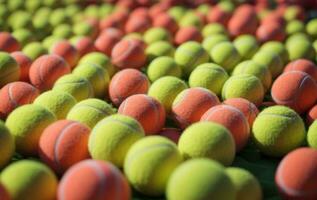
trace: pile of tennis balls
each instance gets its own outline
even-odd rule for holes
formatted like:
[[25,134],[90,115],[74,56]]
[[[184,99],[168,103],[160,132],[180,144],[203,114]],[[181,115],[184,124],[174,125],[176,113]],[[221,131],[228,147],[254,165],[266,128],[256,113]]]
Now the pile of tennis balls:
[[308,200],[317,199],[317,2],[313,0],[257,0],[253,1],[205,0],[48,0],[0,0],[0,196],[0,200],[130,200],[166,199],[171,200],[232,200],[289,199]]

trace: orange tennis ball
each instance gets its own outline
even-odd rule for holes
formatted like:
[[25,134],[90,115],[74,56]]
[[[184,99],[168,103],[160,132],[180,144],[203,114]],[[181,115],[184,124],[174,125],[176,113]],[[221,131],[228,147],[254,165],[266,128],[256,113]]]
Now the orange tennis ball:
[[229,105],[234,107],[241,111],[244,115],[248,122],[250,127],[252,127],[253,123],[259,112],[259,111],[255,105],[251,102],[243,98],[230,98],[232,99],[228,99],[223,102],[225,105]]
[[77,200],[99,199],[108,200],[118,199],[123,200],[129,200],[131,197],[131,193],[130,188],[128,182],[121,172],[115,166],[108,162],[93,160],[88,160],[82,161],[73,166],[66,172],[62,178],[58,187],[57,195],[58,199]]
[[299,71],[304,72],[308,74],[317,81],[317,67],[312,61],[305,59],[297,59],[287,64],[285,68],[284,67],[284,72],[293,71]]
[[239,110],[232,106],[226,105],[219,105],[211,108],[201,117],[201,121],[209,121],[218,123],[222,125],[228,129],[231,133],[235,141],[236,150],[237,152],[241,150],[247,143],[250,135],[250,130],[248,122],[243,113]]
[[106,28],[108,29],[104,29],[99,35],[95,41],[94,44],[97,50],[107,55],[107,56],[111,56],[111,52],[116,43],[117,43],[121,40],[123,36],[123,32],[119,29],[113,28]]
[[21,47],[20,46],[19,42],[8,32],[0,32],[0,51],[5,51],[10,53],[15,51],[19,51]]
[[285,105],[290,107],[299,113],[303,113],[312,107],[315,103],[317,99],[317,84],[311,76],[306,73],[298,71],[292,71],[281,74],[275,81],[272,86],[271,93],[272,98],[277,104],[281,105]]
[[43,55],[36,59],[32,64],[30,68],[29,75],[31,83],[40,90],[44,91],[48,90],[52,88],[56,80],[62,76],[71,72],[71,68],[63,58],[57,55]]
[[178,30],[175,36],[174,42],[176,45],[180,45],[188,41],[192,41],[201,42],[203,38],[201,33],[196,27],[192,26],[187,26],[189,27],[183,27]]
[[96,49],[93,41],[90,37],[86,36],[82,36],[76,40],[73,44],[74,46],[78,51],[79,57],[82,57],[87,54],[95,51]]
[[161,13],[161,14],[154,16],[153,21],[153,27],[161,27],[167,30],[171,33],[174,34],[176,33],[178,29],[178,25],[175,19],[173,18],[169,15],[165,13]]
[[226,11],[219,6],[217,5],[210,9],[210,10],[207,15],[207,22],[210,23],[219,23],[225,26],[227,26],[228,23],[232,15],[230,12]]
[[158,135],[166,137],[171,140],[177,144],[178,144],[179,139],[182,133],[182,131],[180,129],[176,128],[163,128],[159,133]]
[[141,15],[136,15],[134,16],[130,16],[127,21],[124,28],[126,33],[131,33],[136,32],[143,33],[148,29],[151,27],[151,18],[149,16]]
[[146,94],[148,90],[150,84],[148,78],[144,74],[139,71],[135,69],[124,69],[115,74],[111,80],[109,88],[109,95],[111,99],[112,102],[117,106],[118,106],[127,98],[135,94]]
[[286,155],[279,164],[275,176],[275,181],[281,194],[283,199],[298,200],[310,200],[317,199],[317,150],[310,148],[301,148],[294,150]]
[[120,69],[130,68],[134,68],[139,69],[143,67],[146,61],[146,57],[144,47],[140,41],[135,39],[123,39],[114,46],[111,53],[112,63]]
[[0,91],[0,118],[4,119],[5,118],[16,108],[19,106],[32,103],[37,96],[39,95],[39,91],[33,86],[25,82],[13,82],[4,86]]
[[53,123],[46,128],[43,132],[40,138],[39,145],[39,152],[40,158],[56,172],[60,174],[67,170],[68,168],[82,160],[89,158],[88,145],[88,140],[90,132],[90,128],[83,124],[79,122],[70,120],[60,120]]
[[26,55],[22,52],[18,51],[11,53],[11,55],[16,61],[20,67],[20,81],[23,81],[28,82],[29,80],[29,73],[30,67],[32,63],[32,60]]
[[270,41],[281,41],[281,42],[285,39],[286,35],[284,28],[279,24],[275,23],[266,23],[268,24],[263,24],[258,27],[256,31],[256,36],[259,42],[260,41],[262,43]]
[[54,54],[61,56],[68,64],[71,68],[75,67],[79,58],[79,54],[77,50],[70,42],[66,40],[62,40],[55,43],[52,47],[50,51],[53,55]]
[[184,129],[191,124],[199,121],[201,117],[207,110],[216,105],[220,104],[218,97],[212,92],[204,88],[195,87],[193,88],[186,89],[179,93],[175,99],[172,106],[172,114],[175,121],[179,124],[180,128]]
[[307,112],[306,121],[309,126],[311,123],[313,123],[314,120],[317,120],[317,105],[315,105]]
[[165,123],[166,114],[163,105],[153,98],[147,95],[141,94],[137,94],[129,97],[123,101],[119,108],[118,113],[121,114],[129,116],[135,118],[142,126],[146,134],[147,135],[151,135],[159,133],[160,130],[164,127]]

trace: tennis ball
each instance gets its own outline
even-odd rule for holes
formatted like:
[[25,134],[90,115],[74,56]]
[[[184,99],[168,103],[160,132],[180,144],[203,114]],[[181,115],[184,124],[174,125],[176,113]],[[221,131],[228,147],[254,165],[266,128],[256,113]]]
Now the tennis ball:
[[310,41],[310,40],[309,36],[305,33],[296,33],[288,37],[285,43],[285,47],[288,49],[290,45],[291,44],[295,42],[296,43],[297,41],[301,41],[305,42]]
[[71,109],[67,115],[66,119],[77,121],[82,123],[86,125],[91,128],[92,128],[101,120],[106,117],[115,113],[114,109],[107,103],[106,102],[99,99],[90,98],[82,101],[78,103]]
[[69,120],[60,120],[53,123],[46,128],[43,132],[40,139],[39,144],[39,154],[42,161],[43,161],[55,171],[56,173],[61,174],[73,165],[85,159],[89,159],[88,144],[88,140],[90,132],[89,128],[81,123]]
[[264,65],[258,63],[252,60],[248,60],[240,63],[234,68],[232,75],[247,74],[253,75],[260,79],[263,85],[265,91],[267,91],[270,89],[272,82],[272,78],[270,70]]
[[[9,129],[5,126],[4,122],[0,121],[0,146],[1,146],[0,150],[1,154],[0,161],[0,168],[2,168],[8,164],[12,157],[15,151],[15,145],[13,136],[10,133]],[[1,193],[0,191],[0,195],[1,197]]]
[[178,26],[177,22],[173,17],[168,14],[164,12],[163,12],[159,14],[154,16],[153,23],[153,27],[159,27],[163,28],[167,30],[172,34],[174,35],[177,31],[178,30]]
[[289,57],[291,61],[301,58],[305,58],[311,60],[315,59],[315,56],[316,54],[311,42],[308,40],[299,40],[295,41],[295,40],[288,44],[287,48],[289,55]]
[[55,55],[43,55],[35,60],[32,64],[29,72],[30,82],[37,88],[42,91],[45,91],[51,89],[57,79],[66,74],[70,73],[71,70],[69,66],[65,61],[64,59],[59,56]]
[[290,21],[295,19],[299,19],[303,20],[304,16],[305,17],[303,8],[299,6],[295,5],[291,6],[290,6],[286,8],[283,14],[283,18],[284,16],[285,20]]
[[129,97],[123,101],[118,110],[118,113],[121,114],[129,116],[135,118],[142,126],[147,136],[148,135],[157,134],[163,127],[165,124],[166,113],[164,108],[162,104],[158,101],[152,97],[144,94],[137,94]]
[[258,51],[259,47],[259,46],[255,37],[251,35],[243,35],[236,37],[235,40],[234,39],[233,44],[236,48],[238,52],[242,58],[242,60],[247,60],[252,58],[254,54]]
[[148,45],[148,46],[145,51],[147,58],[148,61],[151,61],[158,57],[165,56],[174,57],[175,49],[173,46],[173,45],[166,41],[158,41]]
[[313,121],[317,119],[317,106],[315,105],[307,112],[306,117],[307,126],[308,124],[309,126],[312,122],[313,124]]
[[173,58],[166,56],[162,56],[154,59],[148,66],[147,71],[147,75],[151,82],[152,81],[153,82],[158,79],[165,76],[174,76],[180,78],[181,78],[182,72],[180,67],[175,61]]
[[201,87],[205,88],[209,90],[217,95],[221,94],[221,91],[223,86],[225,82],[229,77],[226,71],[220,66],[216,64],[212,63],[206,63],[200,65],[195,69],[192,72],[189,77],[189,83],[190,87]]
[[135,69],[124,69],[115,74],[111,80],[109,88],[109,95],[112,102],[117,106],[118,106],[127,98],[135,94],[146,94],[148,90],[150,84],[148,79],[144,74],[139,71]]
[[[171,200],[186,199],[204,200],[207,199],[221,199],[232,200],[236,199],[235,188],[233,183],[232,183],[223,166],[217,162],[209,159],[198,158],[200,159],[192,159],[185,162],[175,169],[168,182],[166,193],[167,199]],[[200,173],[193,173],[193,171],[198,172]]]
[[71,38],[70,41],[78,51],[79,55],[79,57],[82,57],[87,54],[95,51],[96,49],[94,43],[94,42],[90,37],[84,36],[75,36]]
[[51,14],[50,13],[49,21],[52,26],[55,27],[58,25],[65,23],[68,24],[70,20],[66,14],[65,10],[63,8],[60,8],[53,10]]
[[90,154],[93,159],[104,160],[109,161],[118,167],[122,168],[127,153],[130,147],[137,141],[142,138],[145,134],[143,129],[141,125],[136,120],[131,117],[126,116],[118,114],[112,115],[98,122],[92,131],[89,137],[89,142],[88,146]]
[[108,29],[104,29],[98,36],[94,43],[95,46],[98,51],[104,53],[108,56],[111,56],[111,52],[116,43],[117,43],[122,39],[124,35],[122,31],[120,29],[114,28],[106,28]]
[[130,15],[130,16],[127,20],[124,26],[124,31],[127,33],[134,33],[132,32],[144,33],[145,31],[151,27],[151,20],[150,16],[146,15]]
[[289,108],[284,106],[272,106],[263,110],[258,116],[255,120],[252,129],[252,137],[253,141],[259,150],[263,153],[270,156],[279,157],[284,155],[296,148],[300,147],[303,143],[306,136],[304,123],[300,117],[296,112]]
[[186,89],[179,93],[173,102],[172,109],[172,115],[174,119],[182,129],[186,128],[188,126],[193,123],[198,122],[203,114],[210,108],[219,104],[221,104],[217,96],[212,92],[204,88],[198,87]]
[[81,58],[79,61],[79,64],[88,63],[98,64],[99,65],[103,67],[108,73],[111,78],[115,72],[115,68],[114,67],[111,63],[109,57],[102,53],[98,52],[91,52],[93,53],[89,53],[82,57]]
[[21,46],[22,47],[23,47],[29,43],[33,41],[34,41],[34,36],[33,34],[30,30],[23,28],[19,29],[18,29],[12,32],[12,35]]
[[[79,199],[100,199],[109,200],[119,198],[122,200],[129,200],[131,197],[131,193],[129,185],[127,180],[117,168],[109,162],[100,161],[88,159],[80,162],[71,167],[65,174],[62,178],[58,187],[57,198],[60,199],[64,199],[64,198],[72,200]],[[74,190],[74,188],[79,188],[79,190]],[[115,183],[117,184],[110,184]]]
[[264,97],[264,88],[260,80],[256,76],[247,74],[243,74],[239,75],[235,75],[230,77],[225,83],[222,90],[222,99],[225,100],[230,98],[234,98],[238,97],[247,99],[248,100],[256,105],[260,105],[261,104]]
[[306,25],[306,32],[311,36],[314,38],[317,38],[317,33],[316,29],[317,25],[317,19],[311,19]]
[[45,108],[39,105],[31,104],[29,105],[24,105],[19,107],[12,112],[8,117],[5,123],[15,140],[16,148],[17,152],[21,153],[23,155],[37,155],[38,149],[38,143],[43,130],[50,124],[57,120],[56,119],[55,115]]
[[236,200],[260,200],[263,198],[261,186],[259,182],[251,173],[244,169],[240,168],[232,167],[226,168],[226,172],[234,185],[236,192]]
[[93,88],[95,96],[100,98],[106,96],[110,80],[110,78],[108,72],[103,68],[99,65],[93,63],[85,62],[80,64],[73,70],[73,74],[87,79],[91,84]]
[[288,63],[284,69],[284,73],[290,71],[299,71],[304,72],[308,74],[317,81],[317,68],[316,63],[315,65],[312,61],[305,59],[298,59],[293,61],[289,63]]
[[25,82],[13,82],[4,86],[0,91],[0,97],[1,101],[0,102],[0,117],[3,119],[7,117],[13,110],[20,106],[25,104],[29,104],[33,102],[35,98],[39,95],[39,91],[33,86],[32,85]]
[[273,52],[270,50],[264,50],[258,52],[253,56],[252,60],[267,67],[270,71],[273,79],[274,79],[279,75],[282,73],[284,66],[283,62],[281,58],[278,54]]
[[259,42],[264,43],[270,41],[276,41],[283,42],[286,37],[286,34],[284,28],[280,24],[276,23],[263,23],[257,28],[256,32],[256,36]]
[[234,139],[235,143],[235,149],[237,152],[243,149],[243,148],[247,143],[249,139],[250,134],[250,130],[248,122],[243,113],[235,107],[227,105],[218,105],[211,108],[205,112],[202,116],[200,120],[203,121],[208,121],[217,123],[222,125],[228,129],[232,135]]
[[167,11],[170,16],[174,18],[178,23],[185,14],[186,14],[187,10],[187,8],[182,6],[174,6],[168,9],[170,10]]
[[228,71],[232,71],[234,67],[238,64],[241,59],[241,56],[240,56],[238,51],[234,45],[230,42],[221,42],[217,44],[211,49],[210,55],[213,61],[217,64],[218,64]]
[[305,25],[302,21],[298,20],[292,20],[288,22],[286,26],[286,32],[289,36],[290,35],[300,32],[305,32]]
[[161,136],[148,136],[138,141],[132,145],[127,154],[124,163],[124,172],[131,185],[138,191],[149,196],[159,196],[163,194],[166,188],[167,183],[170,176],[176,167],[182,162],[182,158],[176,146],[173,142],[168,139]]
[[208,52],[210,52],[213,48],[215,46],[219,43],[222,42],[229,41],[228,37],[226,35],[220,34],[214,34],[214,35],[204,38],[203,42],[202,40],[202,45],[204,49]]
[[201,19],[198,15],[193,12],[189,12],[189,11],[180,19],[179,26],[182,27],[187,27],[192,26],[198,28],[196,29],[201,29],[203,27],[203,23]]
[[160,102],[164,107],[167,113],[170,113],[173,102],[177,95],[188,87],[184,81],[176,77],[170,76],[167,76],[160,78],[153,82],[148,91],[148,95],[154,98]]
[[27,12],[28,11],[19,10],[14,12],[9,16],[7,20],[9,25],[12,28],[10,29],[16,30],[22,28],[28,28],[32,27],[32,17],[31,13]]
[[36,104],[44,107],[50,111],[55,115],[57,119],[64,119],[71,108],[77,103],[76,99],[66,92],[54,90],[50,90],[50,91],[45,92],[40,95],[35,99],[34,104]]
[[15,60],[19,66],[20,68],[20,77],[19,79],[20,81],[29,82],[29,70],[32,63],[32,60],[22,52],[16,51],[18,52],[15,52],[11,53],[11,55]]
[[282,198],[287,199],[317,199],[316,188],[316,178],[317,154],[317,150],[310,148],[299,148],[294,150],[285,156],[279,164],[275,174],[275,182],[278,188]]
[[59,24],[61,25],[56,26],[53,31],[52,35],[53,35],[60,38],[68,38],[72,36],[72,29],[71,25],[67,24]]
[[199,29],[193,26],[186,26],[181,28],[177,31],[175,36],[174,38],[174,42],[176,45],[180,45],[186,42],[191,41],[195,41],[199,43],[203,40],[203,38]]
[[213,36],[215,34],[220,34],[227,35],[227,32],[225,28],[222,24],[216,23],[212,23],[205,25],[203,29],[202,30],[202,34],[204,38],[206,38],[210,36]]
[[57,189],[58,181],[55,175],[48,167],[41,163],[36,161],[30,160],[20,160],[10,165],[2,171],[1,176],[1,182],[5,187],[8,191],[12,199],[25,199],[27,198],[35,200],[46,199],[55,199]]
[[[221,6],[224,5],[219,3],[210,10],[207,16],[207,21],[210,23],[219,23],[225,26],[226,27],[232,15],[233,9],[231,8],[224,8],[228,6]],[[230,3],[228,2],[223,2],[226,3]],[[231,5],[230,7],[232,7]]]
[[283,43],[276,41],[270,41],[265,43],[261,46],[260,51],[270,51],[279,55],[281,58],[283,62],[283,63],[287,63],[289,60],[289,56],[287,51]]
[[1,32],[0,35],[0,50],[2,51],[11,52],[18,51],[20,49],[20,45],[16,38],[10,33],[8,32]]
[[48,53],[48,52],[44,46],[39,42],[31,42],[24,46],[24,49],[23,47],[22,52],[34,61],[36,59],[43,55]]
[[290,71],[283,74],[276,79],[272,86],[271,93],[272,99],[278,104],[287,106],[293,109],[299,113],[303,113],[312,107],[315,103],[317,99],[317,84],[313,78],[309,75],[303,72],[297,71]]
[[44,38],[42,42],[43,47],[45,47],[45,49],[49,50],[54,44],[60,41],[63,41],[63,38],[55,36],[56,35],[51,35],[49,36]]
[[154,27],[149,29],[144,33],[143,39],[144,37],[144,41],[148,44],[151,44],[158,41],[171,41],[171,35],[168,30],[167,30],[163,28],[158,27]]
[[177,64],[182,68],[183,74],[183,75],[188,76],[189,76],[192,71],[200,64],[208,62],[209,58],[208,54],[207,53],[204,49],[198,42],[191,41],[183,44],[179,46],[176,50],[174,58]]
[[9,54],[5,52],[0,52],[0,71],[1,75],[0,76],[0,87],[2,87],[8,83],[15,81],[18,81],[20,77],[21,71],[19,66],[15,59]]
[[315,119],[312,124],[309,127],[307,134],[307,139],[308,145],[309,147],[317,149],[317,138],[316,140],[317,134],[317,122]]
[[234,159],[235,155],[235,145],[234,140],[229,130],[223,126],[213,122],[197,122],[185,129],[181,136],[179,140],[178,145],[179,150],[184,158],[185,159],[199,158],[202,157],[209,158],[217,161],[227,166],[231,165]]
[[236,108],[242,112],[248,121],[250,128],[252,127],[253,123],[257,116],[259,112],[259,111],[255,105],[251,102],[245,99],[241,98],[229,98],[223,102],[223,104],[232,106]]
[[73,34],[75,35],[84,36],[95,37],[96,33],[96,31],[94,27],[90,24],[86,22],[78,22],[73,25]]
[[94,92],[91,84],[87,79],[80,76],[78,76],[74,74],[68,74],[61,77],[56,81],[54,85],[53,90],[59,91],[66,92],[73,96],[77,101],[78,102],[85,99],[91,98],[94,96]]
[[79,58],[79,54],[77,50],[69,41],[65,40],[63,40],[56,42],[50,49],[50,53],[53,54],[61,56],[68,64],[71,68],[74,68]]

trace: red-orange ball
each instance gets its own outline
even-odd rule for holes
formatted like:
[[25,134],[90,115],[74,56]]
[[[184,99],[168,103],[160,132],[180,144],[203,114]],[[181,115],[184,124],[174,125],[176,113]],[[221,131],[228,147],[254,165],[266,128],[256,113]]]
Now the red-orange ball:
[[97,50],[107,55],[107,56],[111,56],[111,52],[116,43],[118,43],[122,38],[124,34],[123,33],[120,29],[112,28],[107,28],[102,31],[95,41],[94,44]]
[[61,56],[68,64],[71,68],[75,67],[79,58],[79,54],[77,50],[70,42],[66,40],[61,40],[63,41],[59,41],[54,44],[51,49],[51,53],[54,54]]
[[111,80],[109,88],[109,95],[111,99],[112,102],[117,106],[119,106],[124,100],[130,96],[137,94],[146,94],[148,90],[150,84],[148,79],[146,75],[135,69],[125,69],[115,74]]
[[147,136],[148,135],[158,134],[165,124],[165,120],[166,116],[165,110],[162,104],[153,98],[147,95],[141,94],[137,94],[129,97],[123,101],[119,108],[118,113],[121,114],[129,116],[135,118],[142,126]]
[[284,72],[293,71],[299,71],[304,72],[308,74],[312,77],[317,81],[317,67],[312,61],[305,59],[297,59],[287,64],[285,68],[284,67]]
[[74,43],[74,47],[78,50],[79,56],[80,57],[81,57],[89,53],[96,51],[96,48],[95,48],[93,40],[89,37],[87,36],[85,36],[80,38]]
[[315,105],[307,112],[306,121],[309,126],[311,123],[313,123],[314,120],[317,120],[317,105]]
[[139,16],[137,15],[133,17],[129,17],[125,25],[125,29],[124,29],[126,33],[131,33],[136,32],[143,33],[148,29],[151,27],[151,18],[148,16]]
[[283,158],[278,167],[275,176],[275,181],[281,194],[283,199],[294,200],[312,200],[317,199],[317,150],[310,148],[305,147],[297,149],[289,153]]
[[232,15],[230,12],[224,11],[221,7],[217,6],[216,6],[211,9],[210,10],[207,15],[207,22],[210,23],[219,23],[225,26],[227,26],[228,23]]
[[20,46],[19,42],[8,32],[0,32],[0,51],[5,51],[10,53],[15,51],[19,51],[21,47]]
[[276,23],[272,23],[270,24],[264,24],[260,25],[256,31],[256,36],[258,40],[262,43],[269,41],[281,41],[281,42],[285,39],[286,35],[284,28],[280,25]]
[[190,26],[188,27],[183,27],[178,30],[175,36],[174,42],[176,45],[180,45],[188,41],[192,41],[201,42],[203,38],[201,33],[196,27]]
[[18,51],[11,53],[11,55],[16,61],[20,67],[20,81],[29,82],[29,73],[30,67],[32,63],[32,60],[26,55],[22,52]]
[[171,33],[174,34],[176,33],[178,29],[178,25],[175,19],[173,18],[169,15],[165,13],[163,13],[154,17],[153,22],[153,26],[156,27],[161,27],[167,30]]

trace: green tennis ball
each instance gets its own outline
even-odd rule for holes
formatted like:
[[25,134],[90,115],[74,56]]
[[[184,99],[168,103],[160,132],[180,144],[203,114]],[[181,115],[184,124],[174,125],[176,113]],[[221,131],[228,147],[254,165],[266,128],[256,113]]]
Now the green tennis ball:
[[32,42],[28,44],[23,48],[22,52],[34,61],[34,60],[42,55],[43,55],[48,53],[47,49],[39,42]]
[[184,27],[193,26],[199,29],[201,29],[203,26],[203,22],[202,22],[200,17],[196,14],[194,12],[188,11],[180,20],[179,25],[180,27]]
[[248,74],[241,74],[239,75],[235,75],[230,77],[225,83],[222,90],[222,99],[224,100],[232,98],[244,98],[248,100],[257,105],[261,104],[264,97],[264,88],[260,80],[256,76]]
[[65,9],[65,12],[68,17],[71,17],[75,15],[80,12],[81,12],[81,7],[79,5],[75,4],[70,4],[72,5],[68,5]]
[[147,75],[149,79],[153,82],[158,79],[165,76],[174,76],[180,78],[182,74],[182,72],[180,66],[175,62],[173,58],[167,56],[163,56],[155,59],[150,63],[147,69]]
[[73,25],[73,32],[75,35],[86,36],[90,36],[90,37],[94,35],[95,34],[94,27],[93,28],[90,24],[81,22],[77,22],[77,23]]
[[276,53],[273,52],[269,50],[264,50],[260,51],[253,56],[252,60],[267,67],[270,71],[273,79],[274,79],[278,76],[283,72],[284,65],[282,60],[280,56]]
[[228,37],[226,35],[222,34],[214,34],[214,35],[207,37],[203,40],[202,45],[204,49],[208,52],[210,52],[214,46],[215,46],[219,43],[229,41]]
[[88,127],[92,128],[101,120],[106,117],[115,113],[115,111],[112,107],[111,105],[106,102],[99,99],[91,98],[82,101],[76,104],[68,113],[66,118],[70,120],[75,120],[87,125]]
[[85,55],[79,60],[79,64],[86,63],[91,63],[99,65],[103,67],[108,73],[111,78],[115,73],[116,70],[115,69],[113,65],[112,65],[110,60],[108,56],[102,53],[98,52],[92,52]]
[[59,8],[54,10],[53,10],[51,14],[50,15],[49,20],[50,24],[54,27],[58,25],[66,23],[67,24],[68,24],[70,20],[66,14],[65,10],[63,8]]
[[84,14],[89,17],[93,17],[98,18],[99,16],[98,17],[98,12],[99,10],[97,5],[92,4],[87,6],[86,6],[84,10]]
[[42,43],[43,47],[47,50],[51,49],[52,46],[59,41],[62,41],[63,39],[63,38],[55,36],[56,35],[51,35],[43,39]]
[[9,24],[12,29],[15,30],[23,28],[28,28],[26,29],[32,28],[32,18],[31,14],[25,11],[20,10],[15,12],[14,12],[9,16],[8,21]]
[[0,52],[0,87],[2,87],[8,83],[13,82],[19,80],[20,76],[20,68],[18,64],[14,58],[9,54],[5,52]]
[[317,38],[317,19],[313,19],[309,21],[306,25],[306,32],[311,36],[314,38]]
[[230,167],[225,170],[228,175],[235,188],[236,192],[236,200],[259,200],[263,199],[261,186],[257,179],[249,172],[247,170],[240,168],[232,167]]
[[66,92],[73,96],[78,102],[85,99],[91,98],[94,96],[94,92],[92,86],[89,81],[85,78],[78,76],[74,74],[68,74],[61,77],[56,81],[54,85],[53,90]]
[[302,21],[298,20],[292,20],[288,22],[286,26],[286,33],[289,35],[295,34],[296,33],[305,32],[305,25]]
[[16,147],[16,151],[24,155],[37,155],[38,149],[38,144],[40,137],[42,133],[45,128],[56,120],[55,115],[43,106],[32,104],[24,105],[17,108],[9,115],[5,123],[8,128],[13,136],[15,140]]
[[166,41],[158,41],[148,45],[148,46],[145,51],[147,58],[148,61],[152,61],[154,59],[158,57],[165,56],[174,57],[175,49],[173,45]]
[[50,111],[55,115],[57,119],[65,119],[69,111],[77,102],[75,98],[68,93],[63,91],[50,90],[50,91],[45,92],[38,96],[33,103],[44,107]]
[[31,1],[25,1],[25,6],[26,10],[27,10],[32,13],[33,13],[42,6],[41,0],[33,0]]
[[234,45],[230,42],[223,42],[219,43],[213,47],[210,53],[210,55],[213,61],[217,64],[218,64],[228,71],[230,71],[238,64],[241,59],[241,58],[238,51]]
[[288,53],[283,43],[276,41],[270,41],[265,43],[261,46],[260,51],[270,51],[279,55],[284,63],[288,63],[289,62],[289,58]]
[[301,11],[299,7],[295,5],[291,6],[288,6],[285,11],[284,14],[284,19],[288,21],[294,20],[296,19],[298,15]]
[[227,35],[227,32],[225,28],[222,24],[218,23],[209,23],[211,24],[207,24],[202,30],[202,34],[204,38],[211,36],[215,35],[213,34],[218,34]]
[[233,184],[225,171],[225,169],[222,165],[215,161],[208,159],[192,159],[185,162],[175,169],[169,180],[166,192],[167,200],[195,200],[218,199],[235,200],[236,198],[235,189]]
[[163,28],[159,27],[155,27],[148,29],[144,34],[143,39],[144,37],[144,41],[148,44],[151,44],[158,41],[166,41],[170,42],[172,40],[171,35],[169,31]]
[[52,171],[45,165],[39,162],[31,160],[20,160],[10,165],[2,171],[1,176],[1,182],[5,187],[13,200],[32,199],[32,200],[49,199],[56,199],[56,197],[58,182],[57,178]]
[[165,76],[153,82],[148,91],[148,95],[154,98],[160,102],[164,107],[167,113],[168,111],[168,114],[171,110],[172,105],[174,100],[179,93],[188,88],[188,87],[184,81],[176,77],[170,76]]
[[103,68],[100,65],[92,63],[84,62],[86,63],[82,63],[76,67],[73,71],[73,74],[87,79],[91,84],[93,88],[95,96],[98,97],[102,97],[106,96],[110,80],[110,78],[108,72]]
[[13,32],[12,31],[12,36],[18,41],[21,46],[24,46],[29,43],[33,41],[34,41],[34,37],[32,32],[30,30],[23,28],[22,29],[18,29]]
[[264,90],[267,91],[270,89],[272,82],[272,77],[270,72],[268,68],[267,67],[252,60],[248,60],[240,63],[235,67],[233,72],[232,75],[247,74],[253,75],[260,79],[264,87]]
[[190,41],[180,45],[176,50],[174,58],[177,64],[182,68],[183,74],[183,75],[188,76],[189,76],[192,71],[200,64],[208,62],[209,58],[208,54],[200,44],[200,43],[192,41]]
[[131,185],[138,191],[149,196],[159,196],[163,194],[166,188],[167,183],[170,176],[174,170],[182,161],[182,157],[179,152],[174,142],[164,137],[160,136],[149,136],[139,140],[132,145],[127,154],[124,163],[124,172]]
[[263,153],[270,156],[280,157],[297,148],[301,146],[304,141],[306,136],[304,123],[299,115],[293,110],[287,107],[283,106],[272,106],[263,110],[257,117],[254,122],[252,129],[252,137],[253,141],[259,150]]
[[93,128],[89,137],[89,141],[88,146],[90,154],[93,159],[104,160],[109,161],[118,167],[122,168],[123,166],[124,160],[129,149],[135,142],[142,138],[145,134],[143,129],[141,125],[134,118],[127,116],[116,114],[105,118],[97,123],[95,127]]
[[315,120],[309,127],[307,135],[307,142],[309,147],[317,149],[317,121]]
[[216,5],[218,6],[222,9],[227,12],[233,12],[235,8],[235,3],[230,1],[221,1]]
[[315,59],[316,53],[313,47],[311,42],[307,40],[297,40],[299,41],[294,41],[287,46],[287,48],[289,55],[290,60],[293,61],[302,58],[311,60]]
[[185,129],[181,136],[179,140],[178,145],[179,150],[184,158],[185,159],[198,158],[203,157],[212,159],[217,161],[221,163],[226,166],[231,165],[234,159],[235,155],[235,145],[234,140],[229,130],[223,126],[216,123],[210,122],[197,122]]
[[101,4],[103,5],[99,5],[99,7],[98,14],[100,18],[104,18],[108,16],[113,12],[114,8],[114,6],[110,4]]
[[12,12],[12,11],[21,10],[24,8],[24,1],[22,0],[9,0],[11,1],[7,1],[7,9]]
[[53,35],[59,38],[70,38],[72,35],[72,27],[68,24],[61,24],[57,26],[56,26],[53,31]]
[[168,11],[168,14],[172,17],[178,22],[180,22],[180,21],[185,14],[186,14],[187,10],[187,8],[183,6],[173,6],[175,7],[171,7]]
[[199,5],[196,9],[197,11],[205,15],[207,15],[211,8],[212,7],[208,4],[203,4]]
[[0,169],[1,169],[9,162],[13,155],[15,151],[15,145],[13,136],[11,135],[9,130],[5,125],[3,121],[0,121],[0,155],[1,153],[0,162]]
[[294,43],[294,42],[296,43],[298,41],[310,41],[310,40],[309,36],[305,33],[296,33],[288,37],[285,43],[285,47],[288,49],[290,44]]
[[233,43],[243,60],[251,59],[255,53],[256,53],[259,48],[259,46],[255,37],[251,35],[241,35],[234,39]]
[[207,63],[199,65],[190,75],[189,78],[189,86],[192,87],[202,87],[207,89],[211,91],[217,95],[220,95],[221,93],[222,88],[224,84],[229,77],[226,71],[220,66],[216,64],[212,63]]

